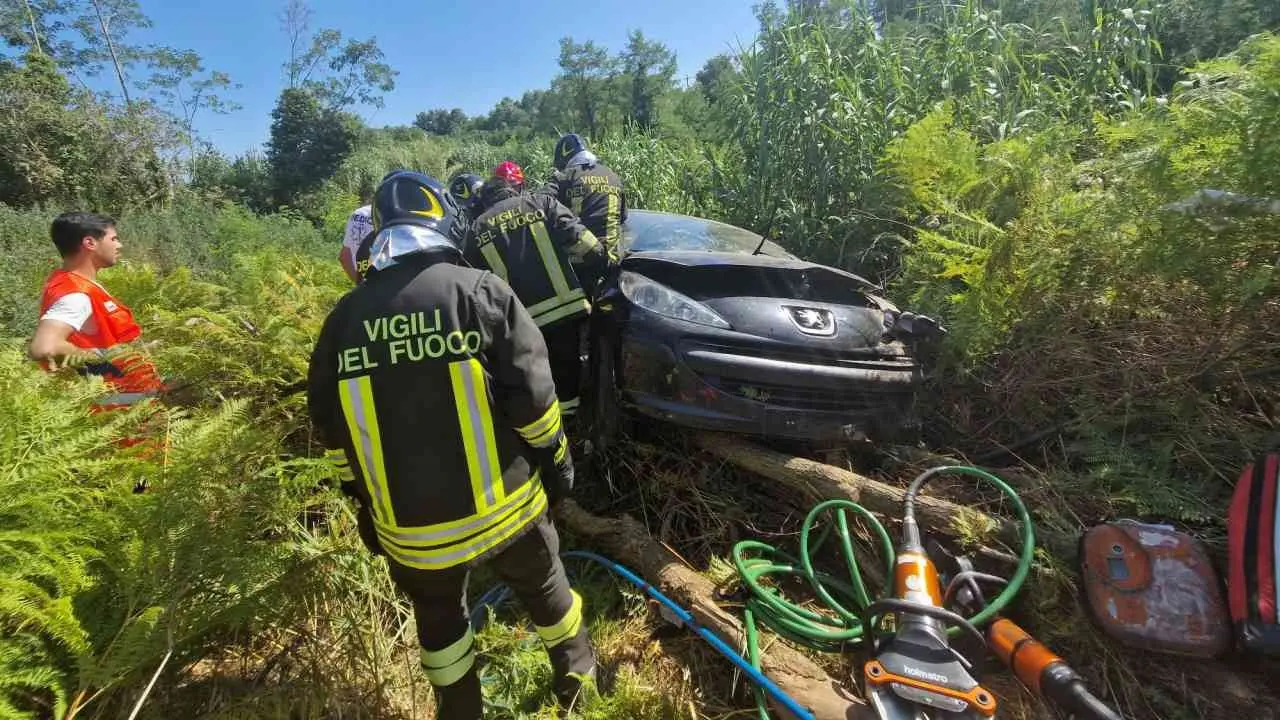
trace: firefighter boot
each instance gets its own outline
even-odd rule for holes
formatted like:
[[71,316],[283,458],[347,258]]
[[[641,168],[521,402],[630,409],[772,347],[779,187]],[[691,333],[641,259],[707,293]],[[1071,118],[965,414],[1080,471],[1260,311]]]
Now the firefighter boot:
[[482,720],[482,692],[475,664],[474,636],[468,626],[464,636],[459,640],[439,650],[428,650],[424,647],[421,653],[422,667],[434,689],[437,703],[437,720]]
[[582,600],[576,591],[571,590],[572,604],[559,623],[550,627],[536,626],[536,630],[543,641],[551,661],[553,672],[553,691],[560,704],[565,707],[571,707],[577,702],[585,686],[594,686],[596,675],[596,660],[594,650],[582,614]]
[[575,636],[555,647],[548,650],[553,665],[553,692],[559,704],[565,708],[573,708],[583,697],[584,692],[597,690],[597,666],[593,647],[586,628],[582,627]]

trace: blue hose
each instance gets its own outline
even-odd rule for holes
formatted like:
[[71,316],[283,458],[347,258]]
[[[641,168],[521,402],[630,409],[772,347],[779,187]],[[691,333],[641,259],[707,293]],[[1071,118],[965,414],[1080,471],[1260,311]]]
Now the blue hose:
[[[747,675],[754,683],[800,720],[814,720],[814,715],[788,695],[761,671],[753,667],[750,663],[710,630],[700,625],[693,615],[629,569],[601,555],[584,551],[567,551],[560,554],[562,558],[577,558],[593,561],[634,585],[667,608],[685,625],[690,628]],[[509,597],[511,591],[503,585],[489,590],[478,599],[471,613],[472,627],[477,630],[483,625],[485,608],[499,605]]]

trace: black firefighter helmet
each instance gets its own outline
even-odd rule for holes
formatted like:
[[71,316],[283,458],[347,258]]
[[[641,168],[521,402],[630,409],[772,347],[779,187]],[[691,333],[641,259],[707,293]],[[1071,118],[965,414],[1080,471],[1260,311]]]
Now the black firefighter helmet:
[[413,225],[433,230],[447,237],[451,236],[451,231],[456,219],[457,209],[454,199],[440,182],[426,174],[410,171],[400,171],[388,175],[376,189],[372,206],[372,218],[375,231],[397,225]]
[[477,199],[484,180],[478,175],[470,173],[463,173],[455,176],[450,182],[449,187],[450,193],[460,206],[465,206],[474,203]]
[[564,170],[570,160],[580,152],[589,149],[586,142],[578,133],[569,133],[561,136],[556,145],[554,152],[553,162],[556,170]]

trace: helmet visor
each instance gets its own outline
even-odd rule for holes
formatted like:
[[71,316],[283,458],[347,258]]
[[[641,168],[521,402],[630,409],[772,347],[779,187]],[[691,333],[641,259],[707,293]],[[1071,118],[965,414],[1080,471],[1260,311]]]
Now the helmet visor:
[[397,265],[399,260],[408,256],[442,250],[460,251],[457,244],[441,233],[416,225],[401,224],[387,227],[379,231],[371,244],[369,257],[370,265],[373,270],[381,270]]

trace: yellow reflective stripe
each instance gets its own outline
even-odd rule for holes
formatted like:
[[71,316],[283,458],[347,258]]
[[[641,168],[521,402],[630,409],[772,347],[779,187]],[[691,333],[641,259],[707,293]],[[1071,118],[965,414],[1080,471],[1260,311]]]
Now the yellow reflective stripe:
[[559,442],[557,446],[557,449],[554,455],[554,461],[557,463],[563,462],[568,451],[568,444],[567,439],[562,433],[559,437]]
[[575,397],[567,399],[561,401],[562,415],[567,417],[574,416],[580,404],[580,398]]
[[619,233],[618,228],[620,212],[619,209],[619,197],[614,193],[609,193],[607,201],[605,238],[604,239],[605,247],[608,254],[612,257],[619,241]]
[[575,591],[571,590],[573,601],[569,609],[561,620],[553,626],[545,627],[535,625],[535,629],[547,648],[552,648],[576,636],[581,628],[583,617],[582,612],[583,604],[581,596]]
[[579,300],[586,300],[585,292],[579,288],[571,291],[566,296],[554,296],[527,307],[530,315],[536,318],[538,315],[559,308],[565,304]]
[[449,364],[458,421],[463,441],[475,504],[478,512],[482,512],[502,501],[505,495],[496,445],[496,441],[483,370],[477,358],[470,359]]
[[534,223],[529,228],[540,256],[553,288],[556,297],[566,297],[571,291],[561,263],[550,238],[544,223]]
[[394,526],[376,522],[375,526],[380,536],[393,542],[404,544],[442,545],[468,537],[488,526],[500,521],[502,514],[510,511],[528,500],[537,488],[538,472],[534,471],[530,480],[508,495],[504,503],[491,509],[488,513],[477,513],[460,519],[423,526]]
[[539,486],[530,502],[508,519],[470,540],[441,548],[425,549],[409,549],[383,543],[383,548],[392,560],[409,567],[426,570],[441,570],[456,566],[471,560],[498,546],[526,527],[547,509],[547,497]]
[[[564,318],[589,312],[591,304],[583,298],[570,302],[559,308],[535,315],[531,313],[536,324],[540,327]],[[563,415],[567,409],[562,401],[561,410]]]
[[571,258],[575,260],[580,260],[599,245],[599,240],[593,232],[584,228],[576,243],[569,248],[568,252]]
[[500,252],[493,242],[483,244],[480,248],[481,253],[489,267],[493,272],[505,281],[509,279],[508,271]]
[[376,519],[391,524],[395,522],[387,483],[378,422],[372,394],[370,379],[367,375],[340,381],[340,397],[342,407],[368,491],[373,501],[373,514]]
[[438,687],[451,685],[462,679],[474,667],[475,655],[475,639],[472,629],[468,627],[464,636],[444,649],[436,651],[422,650],[420,654],[421,665],[431,684]]
[[558,402],[553,401],[550,407],[540,418],[525,426],[517,428],[517,432],[531,445],[535,447],[545,447],[550,445],[561,426],[560,417],[560,407]]

